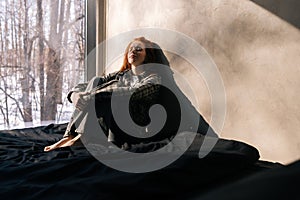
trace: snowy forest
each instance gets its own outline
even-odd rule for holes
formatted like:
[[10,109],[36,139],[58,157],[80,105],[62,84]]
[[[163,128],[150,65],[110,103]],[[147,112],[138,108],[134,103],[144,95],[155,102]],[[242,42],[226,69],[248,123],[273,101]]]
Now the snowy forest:
[[0,0],[0,112],[0,129],[7,129],[22,126],[40,124],[51,121],[58,122],[68,120],[71,114],[72,106],[66,99],[67,92],[76,84],[83,81],[84,73],[85,43],[85,0]]

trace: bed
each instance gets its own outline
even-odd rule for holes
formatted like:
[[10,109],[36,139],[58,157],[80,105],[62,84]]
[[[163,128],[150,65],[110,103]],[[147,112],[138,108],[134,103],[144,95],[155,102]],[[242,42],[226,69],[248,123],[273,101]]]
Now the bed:
[[[298,197],[296,192],[300,182],[300,164],[296,162],[286,166],[281,164],[260,160],[258,149],[243,142],[219,138],[212,150],[206,157],[199,159],[198,155],[199,145],[204,137],[198,134],[189,149],[176,161],[164,168],[152,172],[142,173],[129,173],[116,170],[104,165],[91,155],[84,145],[78,145],[62,148],[49,152],[44,152],[43,148],[61,138],[66,128],[66,124],[49,124],[51,125],[29,128],[0,131],[0,199],[125,199],[247,199],[257,199],[269,197],[278,191],[282,195],[288,194]],[[141,148],[157,147],[161,144],[157,143],[143,144],[135,147],[136,152]],[[297,181],[298,185],[292,187],[291,180]],[[273,184],[275,189],[280,186],[281,190],[273,190]],[[255,191],[261,192],[258,195]]]

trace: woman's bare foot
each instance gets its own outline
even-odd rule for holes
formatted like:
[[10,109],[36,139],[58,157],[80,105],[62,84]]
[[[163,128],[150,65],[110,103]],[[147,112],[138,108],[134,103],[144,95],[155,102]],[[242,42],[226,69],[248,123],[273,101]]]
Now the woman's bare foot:
[[72,146],[75,142],[76,141],[81,137],[81,134],[79,134],[75,137],[71,136],[63,138],[57,142],[49,146],[46,146],[44,149],[44,151],[48,152],[49,151],[59,148],[63,147]]

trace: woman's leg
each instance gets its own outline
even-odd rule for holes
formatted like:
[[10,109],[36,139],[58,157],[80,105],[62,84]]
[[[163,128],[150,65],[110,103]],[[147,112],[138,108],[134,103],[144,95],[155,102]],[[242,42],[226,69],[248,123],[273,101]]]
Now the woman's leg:
[[[50,151],[59,148],[68,146],[72,146],[81,136],[81,134],[76,133],[76,125],[79,125],[79,123],[81,127],[84,127],[85,121],[80,121],[83,119],[85,119],[84,115],[85,114],[80,111],[76,109],[75,109],[73,113],[70,121],[68,125],[65,133],[62,139],[55,143],[49,146],[44,147],[44,151]],[[89,92],[95,87],[98,85],[100,78],[101,77],[94,77],[89,83],[85,91],[88,92]],[[77,115],[83,115],[81,116],[77,117],[79,116]],[[74,120],[77,120],[75,123]]]
[[49,151],[59,148],[68,146],[72,146],[76,141],[77,140],[81,137],[81,134],[79,134],[75,137],[74,137],[70,135],[69,137],[65,137],[60,140],[57,142],[49,146],[46,146],[44,149],[44,151]]

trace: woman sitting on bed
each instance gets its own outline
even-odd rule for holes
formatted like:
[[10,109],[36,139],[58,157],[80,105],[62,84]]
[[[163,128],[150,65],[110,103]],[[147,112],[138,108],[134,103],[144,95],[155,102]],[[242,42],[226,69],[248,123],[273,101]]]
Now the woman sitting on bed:
[[[169,66],[169,62],[160,47],[156,44],[142,37],[139,37],[130,42],[125,51],[123,65],[119,71],[102,77],[95,77],[87,84],[78,84],[68,95],[68,99],[76,108],[69,123],[66,131],[62,139],[56,143],[45,147],[43,151],[50,151],[59,148],[73,145],[84,132],[85,126],[89,118],[78,117],[85,109],[94,95],[94,103],[98,122],[109,141],[121,148],[128,149],[131,145],[135,144],[159,141],[166,139],[172,139],[178,132],[185,131],[193,131],[204,135],[209,131],[216,135],[205,120],[192,105],[191,103],[180,90],[174,81],[173,74]],[[112,95],[121,103],[123,99],[130,98],[129,105],[129,110],[130,116],[135,124],[141,128],[131,130],[138,133],[144,137],[135,137],[126,132],[115,119],[111,103]],[[151,120],[149,116],[149,109],[156,104],[163,106],[166,112],[166,120],[163,126],[157,134],[153,135],[149,134],[151,131]],[[154,121],[163,121],[157,114]],[[182,115],[187,123],[182,124]],[[196,124],[191,122],[196,120]]]

